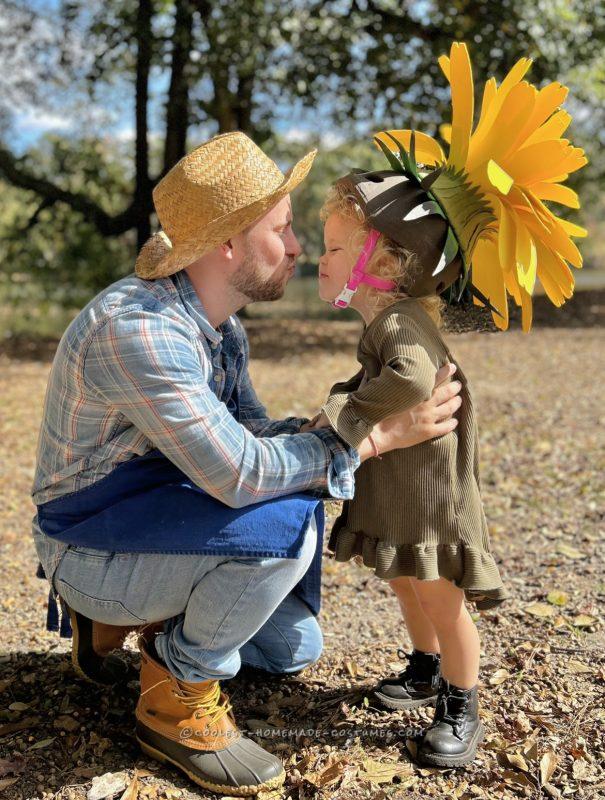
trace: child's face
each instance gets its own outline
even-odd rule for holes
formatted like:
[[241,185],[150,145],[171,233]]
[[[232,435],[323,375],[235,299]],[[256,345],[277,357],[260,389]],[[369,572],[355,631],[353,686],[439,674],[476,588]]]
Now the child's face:
[[333,301],[344,287],[349,278],[358,255],[351,252],[349,245],[351,238],[359,227],[359,223],[352,219],[333,212],[325,221],[324,234],[325,251],[319,261],[319,295],[322,300],[329,302]]

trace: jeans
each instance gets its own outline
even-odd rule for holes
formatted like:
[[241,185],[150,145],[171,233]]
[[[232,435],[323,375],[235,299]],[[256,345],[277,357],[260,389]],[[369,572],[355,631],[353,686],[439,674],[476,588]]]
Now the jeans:
[[313,516],[298,559],[198,555],[117,553],[69,545],[52,578],[55,589],[71,607],[88,617],[109,624],[134,625],[165,620],[163,633],[156,637],[156,648],[172,674],[184,681],[224,680],[233,677],[244,663],[274,673],[296,672],[319,658],[323,644],[321,630],[315,617],[304,602],[290,593],[308,569],[315,551],[317,530]]

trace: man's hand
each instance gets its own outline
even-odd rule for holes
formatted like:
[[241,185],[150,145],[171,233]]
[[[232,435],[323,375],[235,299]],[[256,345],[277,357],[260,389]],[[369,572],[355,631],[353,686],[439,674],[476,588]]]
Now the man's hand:
[[327,417],[323,412],[320,412],[312,418],[309,422],[303,424],[300,428],[300,432],[307,432],[311,430],[315,430],[319,428],[329,427],[330,423]]
[[[459,395],[462,383],[450,380],[456,369],[455,364],[447,363],[437,372],[434,389],[431,398],[404,413],[381,421],[374,426],[372,436],[380,453],[399,448],[412,446],[453,431],[459,422],[452,415],[460,408],[462,401]],[[367,438],[360,446],[359,451],[362,461],[373,455],[373,449]]]

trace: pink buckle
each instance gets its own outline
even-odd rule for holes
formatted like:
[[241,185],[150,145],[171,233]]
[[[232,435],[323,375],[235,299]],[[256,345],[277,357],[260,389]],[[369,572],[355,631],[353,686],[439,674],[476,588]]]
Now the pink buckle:
[[342,290],[332,303],[333,307],[340,308],[347,308],[361,283],[365,283],[381,290],[388,291],[395,289],[397,285],[395,282],[381,279],[375,276],[366,274],[365,269],[368,262],[376,246],[381,235],[379,231],[371,229],[366,239],[359,257],[352,271],[351,276]]

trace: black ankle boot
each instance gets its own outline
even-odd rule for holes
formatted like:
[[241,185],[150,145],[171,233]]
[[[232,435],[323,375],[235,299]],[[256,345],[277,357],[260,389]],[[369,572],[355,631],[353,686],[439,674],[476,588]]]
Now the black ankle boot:
[[461,766],[474,760],[478,746],[484,737],[484,729],[479,717],[477,685],[470,689],[458,688],[442,677],[440,682],[435,715],[431,724],[417,741],[417,749],[416,760],[422,764],[447,767]]
[[411,653],[406,653],[400,650],[397,654],[402,658],[407,658],[409,662],[404,671],[397,676],[382,680],[375,689],[374,696],[380,704],[390,709],[409,709],[435,704],[438,692],[440,673],[440,654],[422,652],[416,649]]

